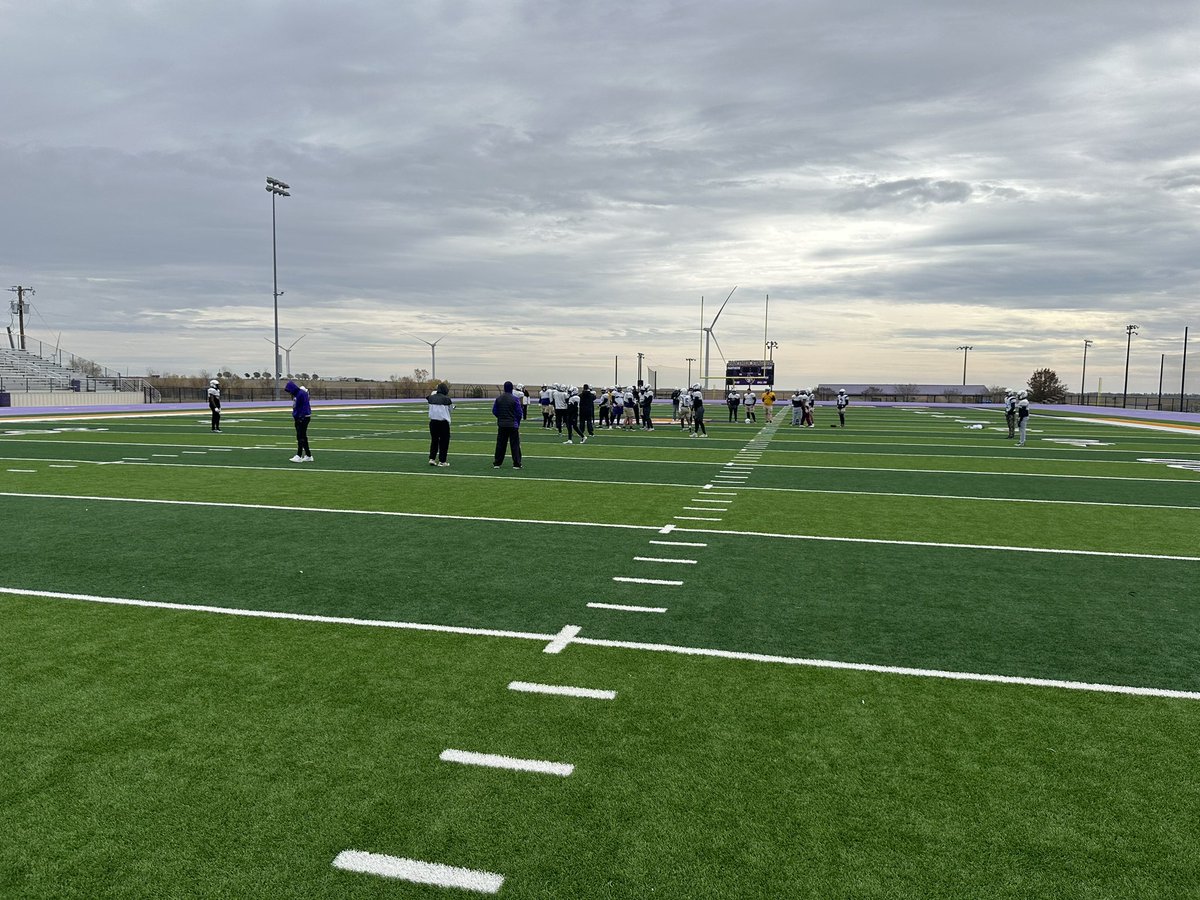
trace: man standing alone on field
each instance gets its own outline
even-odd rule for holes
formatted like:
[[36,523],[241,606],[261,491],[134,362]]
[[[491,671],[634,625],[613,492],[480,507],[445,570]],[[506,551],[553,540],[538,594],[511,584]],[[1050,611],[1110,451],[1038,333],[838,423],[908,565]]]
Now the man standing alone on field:
[[492,412],[497,420],[498,431],[494,457],[494,469],[501,468],[507,449],[511,448],[514,469],[522,469],[522,459],[519,434],[519,425],[522,415],[521,404],[513,394],[513,382],[505,381],[503,388],[503,392],[495,399]]
[[290,461],[295,463],[312,462],[313,460],[307,437],[307,431],[312,415],[309,393],[307,388],[298,385],[290,379],[285,386],[285,391],[292,397],[293,403],[292,413],[297,439],[297,453]]
[[449,467],[447,458],[450,435],[451,414],[453,403],[450,397],[448,384],[443,382],[438,385],[436,389],[428,398],[429,426],[430,436],[429,465],[434,466]]
[[221,405],[219,383],[216,379],[210,381],[207,393],[208,405],[211,412],[211,432],[221,433],[220,425]]

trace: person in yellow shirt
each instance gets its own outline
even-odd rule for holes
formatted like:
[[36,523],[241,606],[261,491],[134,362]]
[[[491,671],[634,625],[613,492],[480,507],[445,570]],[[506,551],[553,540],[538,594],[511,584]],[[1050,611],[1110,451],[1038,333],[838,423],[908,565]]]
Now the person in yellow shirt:
[[773,405],[776,399],[776,395],[771,387],[767,388],[762,397],[762,402],[764,409],[766,422],[769,423],[773,421]]

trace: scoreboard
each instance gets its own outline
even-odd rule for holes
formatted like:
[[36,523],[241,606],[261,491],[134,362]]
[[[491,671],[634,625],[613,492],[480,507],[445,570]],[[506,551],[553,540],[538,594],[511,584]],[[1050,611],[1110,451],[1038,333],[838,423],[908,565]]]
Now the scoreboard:
[[727,360],[726,365],[726,385],[744,384],[751,386],[772,386],[776,378],[773,360]]

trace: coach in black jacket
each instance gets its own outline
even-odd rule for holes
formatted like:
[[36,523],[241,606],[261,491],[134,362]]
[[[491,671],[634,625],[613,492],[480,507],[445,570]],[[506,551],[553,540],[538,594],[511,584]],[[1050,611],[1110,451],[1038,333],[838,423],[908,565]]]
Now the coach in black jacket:
[[497,419],[498,431],[493,468],[500,469],[509,446],[511,446],[513,469],[522,469],[522,462],[519,433],[519,425],[522,415],[522,409],[519,399],[513,395],[513,382],[505,381],[502,394],[495,399],[492,412]]

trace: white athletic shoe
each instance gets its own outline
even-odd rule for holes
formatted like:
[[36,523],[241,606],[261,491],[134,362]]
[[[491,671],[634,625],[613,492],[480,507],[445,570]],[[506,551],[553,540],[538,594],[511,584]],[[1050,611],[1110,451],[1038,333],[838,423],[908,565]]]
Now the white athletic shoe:
[[450,467],[450,464],[447,460],[446,462],[441,462],[437,464],[441,467]]
[[569,439],[568,440],[563,442],[565,446],[566,445],[574,444],[573,440]]
[[311,456],[304,456],[301,461],[304,462],[313,462],[314,460],[315,459]]
[[588,438],[586,436],[582,438],[581,443],[586,443]]
[[434,459],[430,459],[429,461],[429,465],[432,466],[436,466],[438,462]]
[[293,456],[290,460],[291,462],[296,463],[303,462],[303,457],[297,454]]

